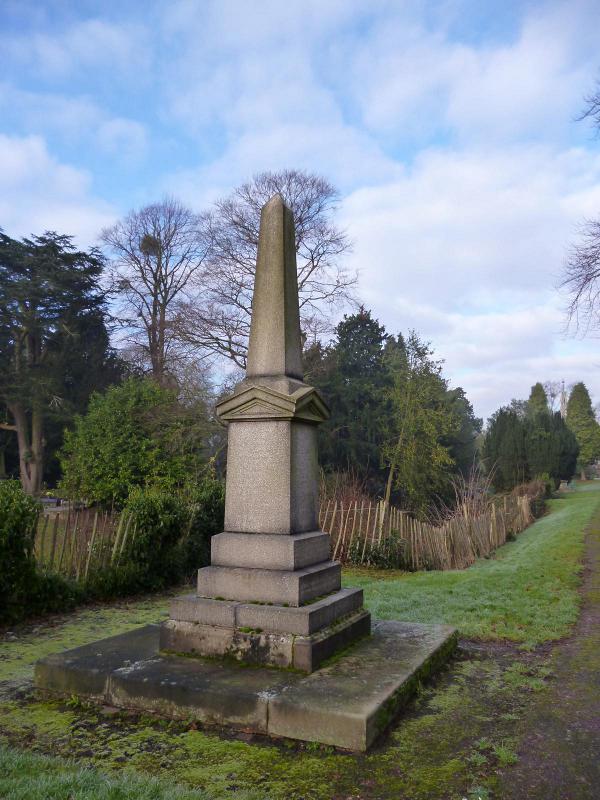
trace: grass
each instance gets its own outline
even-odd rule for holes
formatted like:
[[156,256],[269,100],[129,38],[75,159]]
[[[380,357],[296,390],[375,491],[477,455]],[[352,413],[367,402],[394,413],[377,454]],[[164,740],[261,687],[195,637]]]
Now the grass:
[[577,617],[579,605],[578,590],[585,528],[600,501],[600,481],[579,488],[577,492],[549,501],[549,513],[501,548],[489,559],[483,559],[468,569],[460,571],[405,573],[354,569],[345,571],[344,584],[364,588],[366,604],[376,618],[443,623],[455,625],[463,636],[485,640],[509,640],[530,647],[565,636]]
[[[205,792],[189,790],[151,778],[129,774],[110,776],[96,770],[81,767],[65,760],[18,752],[13,749],[0,747],[0,797],[6,800],[210,800]],[[250,796],[236,792],[231,795],[237,800]]]
[[[533,697],[543,697],[550,674],[547,648],[531,653],[506,644],[463,649],[432,686],[425,687],[383,744],[364,756],[335,753],[330,748],[273,742],[251,737],[231,737],[189,721],[171,722],[144,715],[105,714],[93,705],[47,701],[34,696],[30,682],[33,662],[39,657],[164,618],[169,599],[164,595],[142,601],[84,609],[50,626],[15,629],[16,639],[0,642],[0,797],[16,800],[105,800],[161,800],[168,797],[177,800],[330,800],[337,797],[370,800],[497,797],[497,770],[515,761],[520,721],[529,713]],[[348,571],[345,582],[365,586],[367,603],[375,615],[409,620],[449,622],[458,626],[465,637],[533,644],[566,634],[577,613],[584,529],[600,505],[600,484],[591,484],[550,504],[549,514],[489,559],[463,572],[406,574]]]

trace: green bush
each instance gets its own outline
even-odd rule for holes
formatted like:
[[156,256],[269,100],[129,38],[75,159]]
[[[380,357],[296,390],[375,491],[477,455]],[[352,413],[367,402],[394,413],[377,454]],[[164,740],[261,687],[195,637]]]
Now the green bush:
[[86,601],[87,595],[84,587],[74,581],[55,574],[37,572],[28,593],[23,616],[35,616],[50,613],[60,613],[72,610],[78,605]]
[[171,491],[179,490],[190,476],[202,466],[206,424],[203,409],[187,408],[178,403],[174,393],[159,386],[153,380],[130,378],[122,384],[111,388],[103,394],[92,395],[86,415],[76,418],[74,430],[66,431],[64,444],[60,457],[63,476],[60,486],[63,496],[122,508],[133,489],[148,486],[158,486]]
[[104,598],[120,595],[158,590],[177,582],[184,575],[184,556],[182,545],[188,519],[187,507],[184,500],[178,495],[157,487],[143,489],[139,488],[132,491],[123,510],[124,520],[128,530],[123,549],[116,564],[90,577],[86,588],[93,596]]
[[407,552],[408,542],[400,536],[398,532],[392,530],[391,535],[382,538],[381,542],[375,541],[369,541],[365,544],[364,539],[357,539],[353,542],[348,554],[349,563],[358,565],[367,566],[383,569],[410,569],[407,559]]
[[73,582],[68,581],[57,575],[49,575],[37,572],[34,554],[35,533],[41,508],[40,504],[24,492],[18,480],[0,481],[0,622],[14,623],[28,616],[69,610],[84,599],[84,590]]
[[35,579],[35,563],[33,551],[36,527],[41,508],[37,502],[23,492],[20,482],[15,480],[0,481],[0,619],[9,622],[20,618]]
[[210,563],[210,540],[213,535],[223,530],[225,493],[224,484],[212,475],[208,475],[195,487],[189,490],[187,495],[188,511],[189,516],[187,537],[184,543],[184,560],[186,571],[191,572]]

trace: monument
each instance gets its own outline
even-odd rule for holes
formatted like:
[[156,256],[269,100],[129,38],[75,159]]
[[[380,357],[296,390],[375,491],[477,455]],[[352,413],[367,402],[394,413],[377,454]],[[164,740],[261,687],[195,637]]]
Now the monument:
[[160,642],[164,651],[211,656],[229,656],[252,663],[291,667],[310,673],[338,649],[370,633],[370,614],[364,610],[361,589],[341,589],[341,565],[330,560],[330,536],[318,529],[318,490],[317,425],[327,418],[329,410],[317,390],[303,383],[303,375],[293,214],[277,194],[262,209],[246,377],[231,396],[217,405],[217,415],[228,424],[225,531],[212,538],[211,566],[199,570],[197,594],[178,599],[171,605],[171,619],[162,626]]
[[230,397],[218,404],[217,413],[228,425],[225,530],[212,538],[211,565],[199,570],[196,592],[173,600],[168,620],[44,658],[36,664],[35,679],[38,690],[53,695],[82,697],[113,706],[189,719],[275,736],[319,742],[350,750],[366,750],[387,727],[418,686],[447,658],[456,646],[456,631],[448,626],[371,620],[360,589],[341,589],[341,565],[331,560],[329,535],[318,528],[318,491],[317,426],[328,417],[327,405],[317,391],[303,382],[293,215],[278,194],[262,210],[246,377]]

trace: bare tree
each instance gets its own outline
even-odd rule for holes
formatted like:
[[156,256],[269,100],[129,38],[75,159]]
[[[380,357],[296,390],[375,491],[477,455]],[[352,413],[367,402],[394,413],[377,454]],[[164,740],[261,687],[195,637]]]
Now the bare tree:
[[548,405],[550,412],[553,413],[558,410],[556,407],[557,403],[560,399],[562,388],[562,381],[556,381],[548,380],[542,384],[547,397]]
[[229,197],[218,201],[207,219],[206,239],[210,241],[210,253],[201,278],[201,295],[193,300],[179,304],[178,328],[182,339],[210,353],[230,359],[240,367],[245,368],[261,207],[276,193],[280,193],[293,212],[295,221],[299,295],[303,328],[314,332],[330,314],[331,310],[353,301],[352,291],[358,277],[348,272],[340,263],[341,256],[351,248],[348,238],[332,221],[339,197],[336,189],[323,178],[303,171],[289,170],[276,173],[267,172],[259,174],[233,191]]
[[112,289],[118,301],[117,318],[123,327],[128,347],[150,367],[153,377],[162,384],[171,382],[173,375],[172,363],[180,352],[174,326],[175,304],[188,300],[192,279],[200,272],[208,253],[206,218],[193,212],[173,199],[167,198],[160,202],[131,212],[112,227],[102,230],[101,239],[111,253],[111,277]]
[[577,121],[587,120],[585,119],[591,120],[598,133],[600,133],[600,78],[596,82],[596,86],[594,91],[584,97],[584,108],[581,114],[577,117]]
[[[570,295],[567,307],[568,325],[585,334],[592,332],[600,327],[600,219],[587,219],[580,227],[578,241],[571,246],[566,259],[563,280],[560,286]],[[590,120],[597,133],[600,133],[600,79],[594,92],[584,98],[585,107],[578,120]]]

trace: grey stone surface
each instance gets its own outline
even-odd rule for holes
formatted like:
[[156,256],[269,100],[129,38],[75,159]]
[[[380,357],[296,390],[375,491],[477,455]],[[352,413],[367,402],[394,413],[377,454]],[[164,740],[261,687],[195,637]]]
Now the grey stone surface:
[[309,673],[319,669],[322,664],[339,650],[343,650],[355,642],[369,635],[371,628],[371,616],[368,611],[361,609],[347,618],[342,619],[313,635],[294,638],[293,655],[293,668]]
[[312,634],[344,617],[359,611],[363,605],[363,593],[361,589],[344,588],[324,598],[300,607],[218,600],[200,597],[194,594],[186,595],[175,599],[170,606],[170,620],[233,628],[246,628],[263,630],[268,632],[287,633],[303,636]]
[[269,733],[287,737],[316,741],[357,751],[365,751],[386,728],[415,691],[419,682],[426,678],[445,661],[456,646],[456,633],[450,626],[412,624],[389,621],[379,621],[374,624],[373,637],[359,643],[345,656],[282,691],[269,703]]
[[211,538],[211,565],[216,566],[238,566],[242,564],[247,567],[254,568],[286,570],[299,569],[330,559],[330,536],[322,531],[312,531],[305,533],[281,536],[271,534],[239,533],[224,532]]
[[236,627],[236,604],[209,598],[201,598],[194,594],[179,596],[171,601],[169,611],[170,618],[178,620],[232,628]]
[[326,561],[319,564],[293,571],[210,566],[199,570],[197,591],[199,596],[219,599],[271,603],[282,605],[299,606],[316,598],[339,590],[341,586],[341,568],[338,562]]
[[294,636],[289,634],[266,632],[253,632],[170,619],[161,625],[160,638],[160,649],[175,654],[197,655],[211,657],[225,657],[255,665],[267,665],[285,668],[294,665]]
[[270,632],[255,628],[228,628],[170,619],[161,625],[159,645],[161,651],[177,655],[229,658],[249,664],[279,667],[289,667],[306,672],[312,672],[339,649],[368,634],[370,630],[370,614],[364,610],[360,610],[311,635],[299,636],[295,634]]
[[342,618],[361,609],[363,604],[363,593],[361,589],[343,589],[313,603],[299,607],[287,607],[270,605],[250,604],[238,604],[236,610],[236,624],[240,627],[260,628],[265,630],[284,631],[303,636],[312,634]]
[[447,626],[379,621],[374,624],[372,635],[360,641],[329,664],[309,675],[263,667],[248,669],[235,663],[208,659],[179,658],[158,654],[159,626],[150,626],[43,659],[36,665],[36,684],[40,690],[61,696],[77,695],[97,699],[118,707],[152,711],[168,716],[212,722],[271,735],[324,743],[349,750],[364,751],[386,730],[420,684],[451,655],[456,643],[456,632]]
[[225,531],[288,534],[317,530],[318,526],[318,470],[315,426],[309,423],[258,419],[234,421],[229,424],[225,516]]
[[303,374],[301,348],[295,240],[293,215],[280,195],[274,195],[262,209],[254,289],[251,327],[247,366],[247,377],[270,376],[286,376],[302,380]]
[[119,635],[103,639],[91,645],[87,645],[49,656],[37,662],[35,668],[35,679],[37,687],[50,689],[55,692],[66,695],[72,694],[93,698],[103,699],[107,696],[109,675],[116,668],[130,663],[131,654],[135,653],[135,659],[147,659],[156,654],[159,629],[157,625],[134,630],[125,635]]

